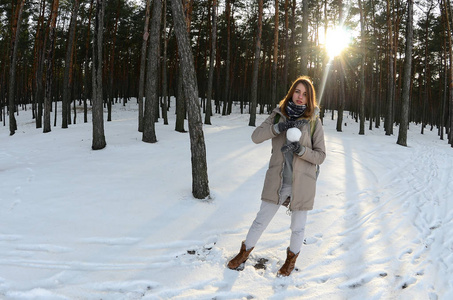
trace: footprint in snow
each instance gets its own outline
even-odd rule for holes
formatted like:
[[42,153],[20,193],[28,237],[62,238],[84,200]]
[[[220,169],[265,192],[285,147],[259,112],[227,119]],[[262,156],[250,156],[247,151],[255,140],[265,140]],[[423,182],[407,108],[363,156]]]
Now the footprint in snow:
[[382,272],[375,272],[367,274],[365,274],[357,278],[352,279],[347,281],[339,286],[339,288],[344,289],[355,289],[360,287],[368,283],[373,280],[373,279],[386,277],[388,275],[386,272],[380,271]]
[[309,237],[305,238],[303,243],[306,245],[309,245],[317,243],[323,236],[323,234],[319,233],[317,235],[316,233],[313,237]]
[[375,229],[369,234],[368,234],[367,238],[368,240],[373,238],[377,235],[380,234],[381,231],[377,229]]
[[400,260],[407,254],[411,254],[413,253],[413,249],[409,248],[403,251],[402,252],[399,256],[398,259]]

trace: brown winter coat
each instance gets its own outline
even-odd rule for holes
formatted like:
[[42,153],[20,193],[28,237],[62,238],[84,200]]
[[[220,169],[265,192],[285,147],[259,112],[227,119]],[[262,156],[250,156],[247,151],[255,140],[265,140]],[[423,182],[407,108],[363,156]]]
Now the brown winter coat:
[[[310,125],[310,121],[298,128],[303,132],[299,141],[301,145],[306,147],[305,153],[301,156],[294,154],[293,161],[293,173],[292,196],[290,206],[290,210],[312,210],[313,208],[316,189],[316,165],[322,164],[326,156],[324,133],[321,122],[318,117],[316,120],[316,127],[313,136],[313,146],[311,136]],[[276,108],[271,114],[260,126],[256,128],[252,134],[252,139],[254,143],[260,143],[272,138],[272,151],[268,169],[266,174],[261,200],[278,204],[280,191],[282,183],[282,176],[284,161],[284,156],[280,149],[286,143],[286,132],[276,135],[273,129],[274,120],[277,113],[281,115],[279,122],[286,122],[286,117],[280,112],[280,108]]]

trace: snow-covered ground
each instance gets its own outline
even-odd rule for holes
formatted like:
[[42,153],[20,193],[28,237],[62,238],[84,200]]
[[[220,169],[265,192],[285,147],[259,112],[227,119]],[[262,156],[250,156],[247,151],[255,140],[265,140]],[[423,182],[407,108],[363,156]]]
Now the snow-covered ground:
[[[190,148],[188,134],[174,132],[174,113],[169,113],[170,125],[156,124],[157,144],[142,143],[137,127],[137,105],[134,100],[125,106],[113,105],[113,121],[105,123],[107,147],[99,151],[91,151],[91,123],[81,124],[83,116],[79,112],[77,124],[63,130],[58,126],[45,135],[31,121],[31,111],[20,111],[17,134],[9,136],[8,123],[0,131],[0,299],[330,299],[453,299],[453,149],[428,129],[421,135],[419,126],[411,124],[407,147],[397,146],[395,136],[385,136],[382,129],[367,130],[365,136],[358,136],[358,124],[345,114],[344,132],[338,133],[330,115],[323,120],[326,137],[327,157],[321,168],[314,210],[309,213],[305,242],[296,265],[297,270],[289,278],[277,278],[275,274],[284,261],[290,234],[289,219],[283,207],[260,239],[242,273],[225,268],[226,262],[236,254],[260,205],[260,195],[270,153],[270,141],[255,146],[249,138],[254,128],[248,126],[248,115],[213,116],[211,126],[204,126],[212,201],[200,201],[191,196]],[[267,259],[265,269],[253,267],[262,258]],[[257,125],[267,116],[258,115]]]

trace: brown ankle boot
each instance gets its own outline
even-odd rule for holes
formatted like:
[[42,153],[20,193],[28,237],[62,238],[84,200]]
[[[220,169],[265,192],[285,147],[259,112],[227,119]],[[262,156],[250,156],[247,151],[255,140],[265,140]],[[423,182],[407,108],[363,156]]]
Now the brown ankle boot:
[[241,247],[240,252],[231,260],[230,260],[228,264],[228,268],[233,269],[233,270],[236,269],[243,263],[247,260],[249,255],[254,248],[255,247],[253,247],[248,250],[246,250],[245,241],[243,241]]
[[295,267],[295,264],[298,256],[300,252],[298,254],[294,254],[294,253],[290,251],[289,246],[287,249],[287,257],[285,262],[278,272],[277,276],[281,277],[282,276],[289,276]]

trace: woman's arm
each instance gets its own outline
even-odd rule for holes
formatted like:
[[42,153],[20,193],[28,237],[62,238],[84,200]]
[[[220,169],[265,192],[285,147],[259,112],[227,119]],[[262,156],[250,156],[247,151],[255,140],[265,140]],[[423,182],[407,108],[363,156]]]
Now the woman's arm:
[[277,136],[277,133],[273,130],[274,121],[276,114],[275,112],[272,112],[270,116],[258,127],[254,130],[251,137],[253,142],[257,144],[262,143],[262,142],[275,137]]
[[316,122],[316,127],[312,138],[313,144],[313,148],[311,149],[307,147],[305,153],[299,157],[313,164],[321,165],[325,159],[326,155],[326,150],[325,146],[324,133],[323,129],[322,124],[319,117]]

